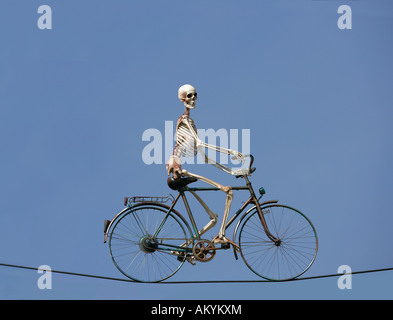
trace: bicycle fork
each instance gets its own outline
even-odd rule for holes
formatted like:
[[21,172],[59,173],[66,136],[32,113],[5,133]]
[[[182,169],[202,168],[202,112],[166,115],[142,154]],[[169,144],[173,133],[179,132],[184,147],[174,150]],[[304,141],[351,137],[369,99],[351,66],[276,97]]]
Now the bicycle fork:
[[244,176],[247,186],[249,189],[251,196],[252,200],[255,204],[262,226],[268,238],[272,241],[273,241],[276,246],[279,246],[281,243],[280,239],[279,239],[272,235],[270,231],[269,230],[260,205],[252,187],[251,183],[248,179],[247,176]]

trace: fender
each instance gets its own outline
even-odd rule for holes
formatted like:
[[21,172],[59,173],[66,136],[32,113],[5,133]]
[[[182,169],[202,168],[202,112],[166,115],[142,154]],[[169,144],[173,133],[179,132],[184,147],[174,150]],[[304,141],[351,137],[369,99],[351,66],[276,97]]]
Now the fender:
[[104,243],[106,243],[107,239],[107,235],[114,221],[121,215],[125,212],[130,209],[130,207],[126,207],[121,211],[111,220],[105,220],[104,223]]
[[[236,242],[237,233],[238,229],[240,226],[245,217],[252,211],[256,209],[256,205],[254,205],[254,206],[247,210],[239,220],[234,230],[233,239],[234,242]],[[262,210],[262,207],[269,204],[273,204],[278,203],[278,200],[270,200],[268,201],[262,202],[261,201],[260,206]],[[237,255],[236,250],[234,250],[234,254],[237,261],[238,260],[238,256]]]
[[[117,214],[112,220],[105,220],[104,225],[104,243],[106,243],[108,234],[114,222],[120,217],[128,211],[142,206],[153,206],[160,207],[164,209],[168,212],[170,208],[170,206],[161,203],[153,202],[141,202],[129,207],[124,208],[124,209]],[[181,220],[187,228],[188,231],[191,236],[192,234],[190,227],[188,223],[182,215],[174,209],[170,211]]]

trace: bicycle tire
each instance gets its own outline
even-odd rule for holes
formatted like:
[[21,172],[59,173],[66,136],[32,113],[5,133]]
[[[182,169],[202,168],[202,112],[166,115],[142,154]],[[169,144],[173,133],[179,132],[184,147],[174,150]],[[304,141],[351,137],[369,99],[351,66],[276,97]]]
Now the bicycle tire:
[[273,204],[261,208],[269,230],[280,241],[275,243],[268,238],[263,228],[256,208],[246,216],[239,233],[239,243],[241,255],[247,267],[257,275],[267,280],[274,281],[285,281],[297,278],[309,269],[315,260],[318,249],[318,239],[316,231],[310,220],[302,213],[298,210],[291,207],[279,204]]
[[[109,243],[110,256],[117,269],[127,277],[138,282],[160,282],[174,275],[181,267],[184,263],[185,259],[185,254],[181,259],[174,251],[163,249],[164,244],[175,247],[180,245],[188,240],[187,233],[189,228],[181,215],[173,210],[167,214],[168,210],[166,206],[151,203],[135,205],[127,210],[115,220],[109,234]],[[162,226],[157,237],[153,237],[159,226]],[[165,217],[167,217],[163,224],[162,223]]]

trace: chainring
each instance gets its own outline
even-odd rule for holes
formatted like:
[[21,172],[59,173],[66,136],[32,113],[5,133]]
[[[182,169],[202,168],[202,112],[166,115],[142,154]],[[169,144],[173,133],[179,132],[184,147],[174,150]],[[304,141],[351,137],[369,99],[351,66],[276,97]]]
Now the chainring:
[[214,245],[211,241],[207,240],[199,240],[194,244],[193,249],[193,254],[196,260],[202,262],[207,262],[211,261],[214,257],[216,253],[216,249]]

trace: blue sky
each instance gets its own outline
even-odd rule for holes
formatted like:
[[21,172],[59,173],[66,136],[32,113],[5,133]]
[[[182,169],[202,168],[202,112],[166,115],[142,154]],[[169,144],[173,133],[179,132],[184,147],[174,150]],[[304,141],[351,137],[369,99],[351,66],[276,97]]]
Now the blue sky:
[[[277,199],[302,211],[312,220],[318,232],[320,245],[317,260],[305,276],[337,273],[339,265],[350,265],[353,271],[393,267],[391,234],[392,226],[393,157],[392,138],[393,65],[392,58],[393,3],[387,0],[331,1],[292,0],[262,1],[85,1],[35,1],[17,0],[0,2],[0,120],[1,180],[0,223],[2,227],[1,263],[33,266],[48,265],[57,270],[122,277],[111,261],[107,245],[103,243],[103,220],[112,218],[120,209],[125,195],[167,195],[165,164],[146,165],[142,160],[143,132],[152,127],[164,133],[165,121],[175,121],[185,108],[177,99],[177,88],[191,82],[198,90],[197,108],[190,113],[199,128],[251,129],[251,149],[257,170],[251,178],[255,187],[265,186],[267,199]],[[54,274],[51,291],[37,288],[37,272],[1,267],[0,272],[0,298],[5,299],[317,299],[349,299],[392,298],[392,272],[352,276],[353,290],[338,290],[336,278],[276,284],[148,285],[124,283]],[[228,251],[216,256],[211,263],[185,266],[170,280],[259,279]],[[194,171],[227,185],[237,185],[242,182],[205,165],[193,165]],[[53,30],[39,30],[37,8],[44,3],[52,7]],[[343,4],[352,6],[352,30],[339,30],[337,8]],[[225,195],[206,195],[206,200],[222,217]],[[207,214],[195,212],[197,222],[206,223]],[[235,197],[234,208],[244,200],[239,192]]]

